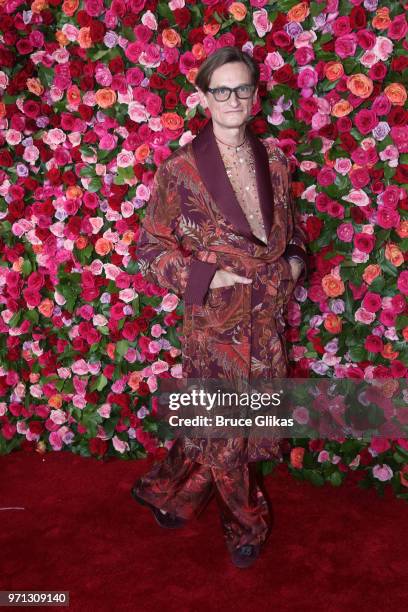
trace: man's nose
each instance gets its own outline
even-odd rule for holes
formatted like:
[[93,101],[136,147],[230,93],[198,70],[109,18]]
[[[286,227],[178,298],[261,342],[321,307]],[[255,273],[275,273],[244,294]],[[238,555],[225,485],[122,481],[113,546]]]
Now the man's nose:
[[231,91],[230,100],[229,98],[229,103],[233,105],[234,107],[240,104],[240,101],[237,95],[237,92],[235,91]]

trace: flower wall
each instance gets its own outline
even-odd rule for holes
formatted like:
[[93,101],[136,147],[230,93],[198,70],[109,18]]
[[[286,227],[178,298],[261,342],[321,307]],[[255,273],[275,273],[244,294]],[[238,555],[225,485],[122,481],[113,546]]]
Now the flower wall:
[[[0,453],[22,446],[39,451],[68,449],[84,455],[136,458],[150,451],[162,456],[170,446],[155,415],[155,392],[159,376],[180,376],[179,328],[183,305],[167,291],[147,283],[137,269],[136,242],[156,167],[176,148],[192,140],[206,122],[194,86],[195,75],[203,60],[220,46],[235,45],[251,54],[260,64],[261,80],[251,126],[260,138],[273,138],[292,162],[294,193],[309,240],[312,270],[306,286],[298,287],[286,313],[292,377],[382,378],[391,395],[398,392],[398,378],[407,378],[408,211],[407,3],[369,0],[215,2],[92,0],[35,0],[31,2],[1,1],[0,12]],[[408,495],[408,440],[389,438],[364,443],[357,440],[286,440],[286,456],[291,473],[316,483],[340,484],[350,470],[362,470],[365,485],[383,486],[391,483],[397,495]]]

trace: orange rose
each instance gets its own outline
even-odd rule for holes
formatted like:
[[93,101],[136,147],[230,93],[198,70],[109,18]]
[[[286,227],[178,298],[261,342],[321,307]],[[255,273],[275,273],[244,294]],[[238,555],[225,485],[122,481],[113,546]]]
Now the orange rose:
[[215,22],[214,23],[204,24],[203,29],[204,33],[207,35],[211,36],[215,36],[219,31],[221,26],[219,23]]
[[123,233],[122,239],[121,241],[126,245],[127,245],[131,244],[134,238],[134,233],[132,230],[128,230]]
[[391,20],[389,16],[389,7],[383,7],[376,10],[376,14],[372,21],[372,26],[377,29],[387,29],[391,23]]
[[398,267],[404,263],[404,256],[402,252],[396,244],[392,243],[388,243],[385,248],[385,256],[387,260],[391,262],[394,266]]
[[48,4],[46,0],[34,0],[30,7],[31,11],[34,13],[41,13],[44,9],[48,8]]
[[353,109],[353,108],[349,101],[347,100],[341,100],[334,104],[334,105],[331,111],[331,114],[335,117],[342,117],[347,115],[351,113]]
[[402,333],[403,337],[405,341],[408,341],[408,326],[407,326],[403,328]]
[[55,37],[58,43],[62,46],[67,46],[69,43],[70,42],[66,35],[61,31],[60,30],[56,32]]
[[77,41],[81,48],[88,48],[92,47],[93,44],[92,39],[90,33],[90,27],[82,27],[79,31],[77,38]]
[[301,2],[293,7],[288,11],[287,16],[288,21],[292,21],[300,23],[303,22],[310,13],[309,5],[305,2]]
[[143,163],[149,155],[150,153],[150,149],[149,145],[147,143],[140,145],[135,151],[135,160],[140,163]]
[[77,10],[79,6],[79,0],[65,0],[62,5],[62,10],[66,16],[73,16]]
[[229,6],[228,10],[229,12],[236,21],[240,21],[244,20],[247,14],[247,10],[245,6],[245,5],[240,2],[234,2]]
[[400,481],[403,486],[408,487],[408,464],[401,469],[399,473],[400,477]]
[[193,55],[196,60],[203,61],[206,57],[205,51],[204,47],[202,43],[195,43],[192,48],[191,51]]
[[68,199],[72,199],[81,198],[83,193],[81,188],[80,187],[76,185],[72,185],[67,188],[66,192],[66,196]]
[[17,257],[19,258],[15,259],[12,265],[12,269],[17,272],[21,272],[24,262],[24,258],[22,257]]
[[26,82],[27,87],[29,91],[35,95],[41,96],[44,92],[44,88],[39,79],[37,78],[28,78]]
[[115,344],[113,343],[108,343],[106,346],[106,351],[110,359],[114,360],[115,356]]
[[365,75],[360,73],[354,74],[347,79],[347,87],[351,93],[359,97],[364,99],[369,97],[373,91],[373,84],[372,80]]
[[112,243],[108,240],[104,238],[100,238],[96,241],[95,246],[95,251],[98,255],[102,256],[106,255],[111,251],[112,247]]
[[39,312],[44,316],[49,318],[52,314],[54,309],[54,302],[48,298],[47,298],[42,301],[38,307]]
[[6,108],[4,103],[2,102],[0,102],[0,118],[2,118],[6,116]]
[[322,287],[324,291],[328,297],[336,297],[343,294],[345,290],[344,284],[342,280],[330,274],[327,274],[322,279]]
[[366,267],[366,268],[363,273],[363,280],[369,285],[379,276],[381,275],[381,269],[379,265],[377,264],[371,264]]
[[107,108],[111,107],[115,104],[117,99],[116,92],[109,88],[104,88],[97,91],[95,95],[95,99],[98,105],[102,108]]
[[81,102],[81,94],[80,90],[77,85],[73,85],[68,88],[67,93],[67,100],[70,105],[75,106],[79,105]]
[[184,126],[184,122],[181,116],[176,113],[172,112],[168,112],[161,115],[161,122],[164,128],[171,130],[179,130]]
[[62,404],[62,398],[61,394],[56,394],[52,396],[51,395],[48,399],[48,405],[56,409],[61,408]]
[[391,350],[393,349],[392,343],[386,343],[384,346],[383,350],[381,351],[381,355],[386,359],[388,359],[393,360],[397,358],[399,354],[399,352]]
[[143,377],[142,376],[139,371],[135,371],[130,374],[127,385],[131,388],[134,392],[135,391],[139,388],[140,382],[142,382]]
[[30,246],[35,254],[39,254],[43,252],[43,245],[41,244],[34,244]]
[[186,75],[186,77],[187,81],[193,85],[195,84],[195,82],[196,76],[198,72],[198,68],[192,68],[190,69],[189,69]]
[[325,66],[324,70],[326,78],[330,81],[334,81],[340,79],[344,74],[344,70],[343,66],[340,62],[334,61],[329,61]]
[[79,250],[83,250],[88,244],[88,240],[86,236],[79,236],[75,241],[75,247]]
[[407,238],[408,236],[408,220],[401,220],[399,225],[397,229],[395,230],[398,235],[402,238]]
[[336,334],[340,333],[342,329],[342,319],[338,316],[333,313],[329,313],[325,319],[324,322],[324,326],[325,328],[329,333]]
[[300,469],[303,467],[303,459],[305,451],[306,450],[302,447],[295,447],[291,449],[290,456],[290,463],[292,467]]
[[405,88],[402,84],[398,83],[392,83],[385,88],[384,91],[385,94],[393,105],[400,106],[404,106],[407,99],[407,93]]
[[163,44],[164,46],[172,48],[173,47],[180,46],[181,42],[181,38],[179,34],[174,30],[171,28],[165,28],[162,32],[162,38]]

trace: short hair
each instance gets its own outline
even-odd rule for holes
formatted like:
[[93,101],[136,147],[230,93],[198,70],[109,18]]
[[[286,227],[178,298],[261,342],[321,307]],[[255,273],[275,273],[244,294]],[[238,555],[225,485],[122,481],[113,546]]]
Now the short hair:
[[228,63],[235,62],[242,62],[248,67],[251,75],[252,84],[256,87],[258,84],[260,76],[260,71],[257,62],[248,54],[237,47],[231,46],[225,46],[212,53],[201,65],[196,75],[195,82],[195,86],[199,88],[202,92],[207,93],[212,74],[218,68]]

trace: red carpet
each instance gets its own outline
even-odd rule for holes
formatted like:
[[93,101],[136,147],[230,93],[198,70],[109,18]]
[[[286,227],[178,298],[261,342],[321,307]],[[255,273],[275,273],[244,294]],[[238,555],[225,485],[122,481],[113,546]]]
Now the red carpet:
[[284,465],[265,481],[273,506],[274,528],[261,558],[248,570],[237,569],[231,564],[223,541],[216,503],[214,498],[204,513],[184,530],[167,532],[158,526],[148,510],[137,505],[130,496],[130,488],[137,476],[145,471],[150,461],[124,461],[113,459],[105,463],[64,452],[41,455],[17,452],[0,458],[0,507],[21,507],[25,510],[0,510],[0,590],[65,590],[70,592],[70,611],[93,611],[140,610],[144,612],[226,610],[320,611],[331,612],[371,610],[384,612],[405,609],[408,600],[406,536],[407,503],[393,498],[389,490],[382,500],[373,490],[361,491],[356,484],[356,476],[340,488],[318,488],[286,476]]

